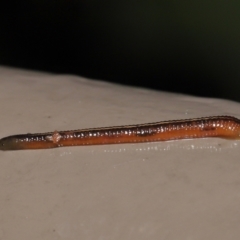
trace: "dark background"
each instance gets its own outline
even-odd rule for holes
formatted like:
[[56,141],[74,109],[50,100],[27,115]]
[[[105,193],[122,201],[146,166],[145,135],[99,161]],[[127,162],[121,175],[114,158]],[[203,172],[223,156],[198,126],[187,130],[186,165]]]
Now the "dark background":
[[23,0],[15,3],[6,1],[5,6],[0,7],[0,65],[53,72],[73,74],[125,84],[202,96],[225,98],[240,101],[240,60],[240,1],[205,0],[201,1],[175,1],[171,0],[157,1],[107,1],[91,0],[87,1],[65,0],[52,1],[46,0]]

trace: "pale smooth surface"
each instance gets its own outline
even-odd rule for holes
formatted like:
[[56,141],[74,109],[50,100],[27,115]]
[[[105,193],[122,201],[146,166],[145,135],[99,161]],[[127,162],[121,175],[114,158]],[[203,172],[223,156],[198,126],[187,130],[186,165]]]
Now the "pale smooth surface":
[[[0,152],[0,239],[9,240],[56,240],[60,239],[73,240],[83,239],[108,240],[174,239],[183,240],[240,239],[240,156],[239,142],[220,139],[197,139],[166,142],[59,148],[48,150]],[[230,101],[214,99],[207,99],[127,87],[66,75],[56,75],[5,68],[0,68],[0,99],[1,127],[0,138],[13,134],[42,132],[151,122],[215,115],[232,115],[240,118],[240,104]]]

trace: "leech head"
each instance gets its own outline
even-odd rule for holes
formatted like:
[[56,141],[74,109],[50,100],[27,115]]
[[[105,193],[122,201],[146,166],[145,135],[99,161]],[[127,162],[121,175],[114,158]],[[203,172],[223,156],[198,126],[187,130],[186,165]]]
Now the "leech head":
[[58,143],[60,141],[61,137],[61,135],[56,131],[55,130],[51,136],[47,136],[44,138],[48,141],[50,141],[54,143]]
[[7,138],[4,138],[0,140],[0,150],[8,150],[7,146],[8,146],[7,142],[9,142],[5,139]]
[[16,139],[15,139],[10,136],[11,137],[7,137],[0,139],[0,150],[17,150],[22,148],[16,144]]

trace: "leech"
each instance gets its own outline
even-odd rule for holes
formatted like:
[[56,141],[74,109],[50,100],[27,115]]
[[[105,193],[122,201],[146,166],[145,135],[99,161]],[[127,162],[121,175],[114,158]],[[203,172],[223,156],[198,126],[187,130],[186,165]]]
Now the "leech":
[[196,118],[184,120],[174,120],[143,124],[111,127],[96,128],[67,131],[57,131],[46,133],[27,134],[15,135],[10,136],[0,139],[0,150],[13,150],[36,149],[44,149],[68,146],[93,145],[108,144],[133,143],[163,141],[182,139],[202,138],[215,137],[237,140],[240,140],[240,119],[229,116],[216,116],[214,117],[210,117]]

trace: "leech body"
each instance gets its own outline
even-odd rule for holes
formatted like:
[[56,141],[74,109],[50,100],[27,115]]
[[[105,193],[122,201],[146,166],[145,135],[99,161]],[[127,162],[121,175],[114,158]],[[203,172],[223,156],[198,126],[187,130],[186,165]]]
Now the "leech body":
[[0,139],[0,150],[13,150],[36,149],[44,149],[68,146],[93,145],[108,144],[131,143],[163,141],[182,139],[216,137],[230,139],[240,139],[240,119],[229,116],[217,116],[215,117],[207,117],[183,120],[179,120],[165,121],[145,124],[131,125],[112,127],[97,128],[68,131],[59,131],[45,133],[14,135]]

